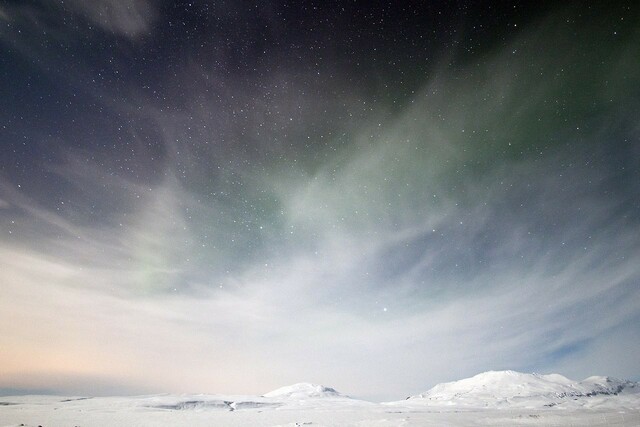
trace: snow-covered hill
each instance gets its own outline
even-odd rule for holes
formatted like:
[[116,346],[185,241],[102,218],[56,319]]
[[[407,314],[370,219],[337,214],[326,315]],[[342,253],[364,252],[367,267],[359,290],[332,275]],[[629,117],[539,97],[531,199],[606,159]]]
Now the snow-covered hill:
[[613,396],[621,397],[615,401],[640,407],[640,387],[638,383],[606,377],[591,377],[579,382],[574,381],[558,374],[530,374],[513,371],[490,371],[462,380],[439,384],[424,393],[408,398],[406,403],[445,406],[484,407],[518,406],[535,407],[553,406],[565,404],[588,406],[604,404]]
[[278,408],[282,409],[291,406],[297,407],[304,406],[329,406],[344,405],[351,406],[360,404],[369,405],[370,403],[350,398],[329,387],[308,383],[300,383],[282,387],[260,396],[242,395],[167,395],[151,396],[138,399],[138,404],[144,407],[168,410],[185,411],[234,411],[252,409],[266,410]]
[[293,385],[282,387],[264,394],[264,397],[285,399],[290,400],[300,400],[324,398],[348,398],[335,390],[335,389],[319,385],[308,383],[299,383]]
[[586,396],[629,394],[640,394],[640,384],[636,382],[626,381],[610,377],[598,376],[592,376],[578,383],[578,386]]

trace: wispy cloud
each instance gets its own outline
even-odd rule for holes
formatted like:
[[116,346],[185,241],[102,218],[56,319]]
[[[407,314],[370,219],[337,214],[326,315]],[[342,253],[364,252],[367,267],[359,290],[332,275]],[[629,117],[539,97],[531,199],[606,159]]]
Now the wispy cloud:
[[88,2],[80,0],[72,0],[60,3],[72,11],[80,14],[102,29],[118,35],[134,38],[148,34],[151,30],[154,21],[158,18],[157,7],[152,0],[100,0]]

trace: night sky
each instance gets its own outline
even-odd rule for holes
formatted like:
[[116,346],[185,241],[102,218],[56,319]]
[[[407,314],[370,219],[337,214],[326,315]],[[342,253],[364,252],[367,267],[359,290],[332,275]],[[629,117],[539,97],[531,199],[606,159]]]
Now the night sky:
[[374,399],[399,399],[441,383],[496,369],[559,373],[578,379],[597,374],[639,379],[640,329],[640,4],[636,2],[464,2],[271,1],[3,0],[0,9],[0,393],[43,391],[72,394],[120,394],[165,392],[258,393],[303,380],[327,385],[351,395]]

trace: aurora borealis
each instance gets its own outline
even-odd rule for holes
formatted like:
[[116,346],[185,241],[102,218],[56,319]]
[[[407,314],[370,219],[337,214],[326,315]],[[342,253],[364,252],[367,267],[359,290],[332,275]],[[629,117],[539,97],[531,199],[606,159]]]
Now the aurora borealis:
[[0,389],[92,394],[165,392],[258,393],[301,380],[322,383],[361,397],[392,398],[491,369],[554,372],[577,378],[598,374],[637,379],[640,345],[640,43],[639,6],[631,1],[601,5],[507,2],[499,7],[491,2],[361,4],[357,2],[193,2],[51,0],[0,2]]

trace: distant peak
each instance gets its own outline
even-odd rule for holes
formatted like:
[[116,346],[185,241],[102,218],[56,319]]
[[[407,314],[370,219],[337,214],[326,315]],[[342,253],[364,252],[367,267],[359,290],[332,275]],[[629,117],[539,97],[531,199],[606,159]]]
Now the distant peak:
[[616,395],[622,393],[638,393],[640,390],[637,383],[617,379],[609,377],[597,376],[590,377],[580,382],[573,381],[559,374],[547,374],[525,373],[509,370],[503,371],[489,371],[478,374],[473,377],[451,382],[438,384],[427,392],[409,398],[433,404],[440,403],[449,404],[453,403],[485,406],[489,404],[498,405],[511,404],[515,402],[522,402],[530,399],[556,402],[563,399],[587,398],[597,396]]
[[502,370],[494,371],[496,370],[491,370],[475,375],[475,377],[488,376],[514,376],[533,375],[531,374],[527,374],[520,372],[512,370]]
[[623,382],[625,381],[619,379],[607,376],[591,376],[582,381],[584,382],[593,382],[608,383],[619,382]]
[[332,388],[310,383],[299,383],[279,388],[263,395],[266,397],[287,397],[297,399],[313,398],[332,397],[345,397],[334,389]]

